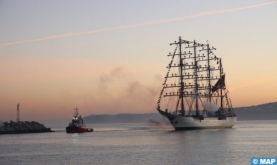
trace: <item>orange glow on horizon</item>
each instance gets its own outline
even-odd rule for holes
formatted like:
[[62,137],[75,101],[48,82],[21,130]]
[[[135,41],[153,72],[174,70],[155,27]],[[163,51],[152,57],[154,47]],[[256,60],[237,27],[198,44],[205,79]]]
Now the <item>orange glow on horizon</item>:
[[229,89],[230,92],[235,90],[239,88],[250,86],[263,83],[274,80],[275,79],[277,78],[275,77],[265,77],[267,78],[258,79],[244,82]]

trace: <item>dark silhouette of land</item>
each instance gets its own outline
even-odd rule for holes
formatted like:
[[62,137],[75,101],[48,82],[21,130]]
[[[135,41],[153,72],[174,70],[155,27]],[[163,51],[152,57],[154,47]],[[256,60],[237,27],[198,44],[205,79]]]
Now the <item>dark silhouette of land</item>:
[[19,121],[17,122],[11,121],[9,122],[5,122],[1,123],[0,128],[0,134],[12,134],[29,133],[33,133],[50,132],[54,132],[50,129],[52,128],[46,128],[44,125],[34,121]]
[[273,103],[268,103],[254,106],[244,107],[235,108],[235,113],[237,114],[238,118],[238,120],[277,120],[277,102]]
[[[105,114],[101,115],[92,115],[84,117],[84,121],[87,123],[136,123],[159,121],[167,121],[158,113],[146,113],[144,114],[123,114],[109,115]],[[277,102],[273,103],[270,103],[253,106],[245,107],[234,108],[236,115],[237,113],[238,121],[249,120],[276,120],[277,118]]]

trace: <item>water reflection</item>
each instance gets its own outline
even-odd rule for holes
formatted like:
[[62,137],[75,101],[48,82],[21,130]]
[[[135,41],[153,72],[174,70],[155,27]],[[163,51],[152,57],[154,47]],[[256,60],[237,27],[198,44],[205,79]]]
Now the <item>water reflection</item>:
[[80,134],[78,133],[75,133],[71,134],[72,145],[73,144],[78,145],[80,142]]

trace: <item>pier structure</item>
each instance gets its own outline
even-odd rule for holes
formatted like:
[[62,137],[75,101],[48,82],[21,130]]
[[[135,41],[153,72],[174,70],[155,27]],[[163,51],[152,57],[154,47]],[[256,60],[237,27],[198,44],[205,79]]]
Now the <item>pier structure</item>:
[[17,106],[17,114],[16,121],[19,122],[20,120],[20,103],[18,103]]

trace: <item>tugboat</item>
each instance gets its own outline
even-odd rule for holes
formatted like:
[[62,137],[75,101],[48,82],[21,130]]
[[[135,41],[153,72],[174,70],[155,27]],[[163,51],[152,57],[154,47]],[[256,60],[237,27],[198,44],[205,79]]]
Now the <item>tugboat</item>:
[[66,128],[66,132],[69,133],[78,133],[91,132],[94,130],[91,128],[87,128],[85,125],[81,116],[78,116],[78,109],[77,107],[73,110],[75,111],[74,114],[72,121],[73,122],[70,122],[68,126]]
[[180,36],[179,41],[169,44],[171,45],[175,45],[175,50],[167,56],[172,57],[167,69],[168,69],[157,104],[157,109],[160,114],[168,119],[176,130],[200,129],[221,128],[232,128],[236,122],[237,117],[232,106],[231,100],[228,96],[229,92],[226,88],[225,81],[225,74],[223,70],[221,59],[214,54],[216,48],[212,47],[208,44],[202,44],[195,41],[191,41],[183,40]]

